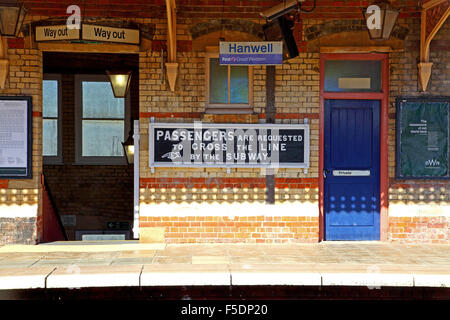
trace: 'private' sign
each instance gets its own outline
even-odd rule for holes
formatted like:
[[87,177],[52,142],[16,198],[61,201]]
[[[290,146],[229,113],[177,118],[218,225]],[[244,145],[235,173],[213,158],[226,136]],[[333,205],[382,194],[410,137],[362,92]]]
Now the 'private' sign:
[[281,41],[276,42],[220,42],[220,53],[219,57],[221,65],[277,65],[282,64],[283,60],[282,58],[283,50],[283,46]]

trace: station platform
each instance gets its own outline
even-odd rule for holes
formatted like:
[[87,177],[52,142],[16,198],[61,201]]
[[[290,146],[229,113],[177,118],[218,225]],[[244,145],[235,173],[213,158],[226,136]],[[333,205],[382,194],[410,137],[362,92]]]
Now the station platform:
[[121,287],[182,286],[349,286],[366,286],[370,288],[391,287],[425,287],[450,288],[450,244],[400,244],[376,242],[323,242],[315,244],[143,244],[134,241],[84,242],[59,242],[37,245],[5,245],[0,247],[0,290],[27,289]]

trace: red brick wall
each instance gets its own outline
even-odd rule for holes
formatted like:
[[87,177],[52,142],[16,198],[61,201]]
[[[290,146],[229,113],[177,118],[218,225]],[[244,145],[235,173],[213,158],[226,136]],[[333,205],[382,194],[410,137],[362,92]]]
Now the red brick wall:
[[300,242],[317,242],[319,230],[317,217],[267,217],[260,216],[238,217],[231,218],[229,217],[205,216],[193,216],[189,217],[140,217],[140,227],[162,227],[166,228],[165,237],[167,243],[179,243],[224,242],[269,243]]

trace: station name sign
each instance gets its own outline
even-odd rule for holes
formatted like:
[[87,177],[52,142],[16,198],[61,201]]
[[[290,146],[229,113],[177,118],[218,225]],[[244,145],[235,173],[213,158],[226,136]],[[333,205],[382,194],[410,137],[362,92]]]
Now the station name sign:
[[82,24],[81,29],[70,29],[65,25],[36,26],[35,33],[35,39],[37,42],[52,41],[75,40],[97,41],[102,42],[109,42],[129,44],[134,44],[138,45],[140,42],[140,33],[139,29],[121,28],[87,24]]
[[149,133],[150,167],[212,167],[235,168],[245,167],[262,168],[309,168],[309,124],[292,125],[272,124],[214,124],[192,123],[149,123]]
[[283,45],[281,41],[274,42],[220,42],[219,47],[220,45],[219,59],[221,65],[281,65],[283,62]]

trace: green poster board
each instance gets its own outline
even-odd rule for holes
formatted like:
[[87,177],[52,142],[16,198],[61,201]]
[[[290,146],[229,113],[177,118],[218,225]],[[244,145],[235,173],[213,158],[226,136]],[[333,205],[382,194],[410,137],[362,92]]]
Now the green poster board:
[[397,178],[450,179],[449,166],[449,151],[450,101],[449,97],[408,98],[400,97],[397,100],[397,157],[396,162],[397,168]]

